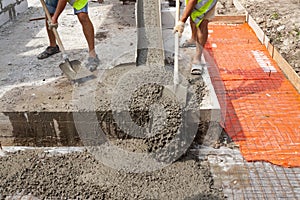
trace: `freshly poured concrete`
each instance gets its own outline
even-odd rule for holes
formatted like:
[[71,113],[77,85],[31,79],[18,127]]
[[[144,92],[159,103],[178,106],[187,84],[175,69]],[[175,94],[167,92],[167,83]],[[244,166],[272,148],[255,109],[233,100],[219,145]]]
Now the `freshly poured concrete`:
[[[56,146],[72,146],[83,145],[77,130],[78,118],[79,113],[90,113],[91,117],[95,112],[97,118],[83,120],[83,123],[99,124],[107,136],[114,138],[126,138],[133,134],[122,130],[115,120],[114,109],[120,110],[125,113],[120,115],[117,120],[127,122],[132,120],[140,126],[149,122],[149,106],[157,100],[167,98],[163,94],[163,87],[159,87],[173,84],[172,67],[165,65],[165,56],[163,48],[163,42],[154,38],[162,38],[161,28],[156,20],[148,15],[156,15],[159,9],[144,5],[153,4],[153,1],[144,1],[142,7],[139,3],[137,8],[147,9],[139,15],[139,19],[147,20],[138,22],[140,27],[137,32],[132,28],[112,32],[106,31],[99,32],[98,36],[110,35],[105,41],[97,44],[97,49],[102,52],[100,69],[94,73],[97,78],[83,81],[72,85],[67,79],[62,77],[38,86],[27,86],[17,87],[3,94],[1,101],[2,112],[0,125],[2,145]],[[199,137],[202,143],[208,129],[212,131],[208,134],[210,139],[205,140],[207,144],[213,144],[218,138],[220,130],[219,123],[219,108],[207,71],[202,76],[190,76],[185,58],[180,63],[180,68],[182,84],[186,86],[189,98],[183,112],[191,113],[189,110],[202,110],[197,115],[191,116],[190,125],[185,125],[185,130],[189,131],[188,126],[199,126]],[[138,46],[147,51],[145,65],[136,66],[134,55]],[[119,46],[111,53],[109,45],[116,42],[120,43],[119,38],[125,38],[129,38],[120,44],[126,45],[130,41],[128,46]],[[135,45],[135,41],[141,41],[141,32],[147,38],[148,46],[141,42]],[[122,97],[130,97],[131,104],[125,105],[122,98]],[[150,84],[150,90],[141,85],[134,85],[138,83]],[[121,52],[111,60],[112,54],[117,52]],[[127,112],[131,112],[132,119],[128,119]],[[151,142],[150,150],[154,144],[151,139],[146,141]],[[128,96],[127,92],[132,92],[133,96]],[[180,119],[180,117],[176,117],[168,120]],[[173,97],[168,97],[172,103]],[[191,109],[190,105],[198,107]],[[170,124],[170,130],[175,126]],[[169,102],[165,106],[170,106]],[[167,116],[172,116],[172,112]]]
[[[247,163],[242,158],[238,150],[226,149],[227,148],[214,149],[202,146],[199,150],[193,152],[198,155],[198,159],[185,158],[186,160],[181,159],[168,167],[153,173],[134,174],[121,172],[104,166],[101,162],[86,152],[84,147],[70,147],[38,148],[32,147],[25,151],[18,151],[27,147],[9,147],[4,146],[0,151],[0,162],[2,167],[0,171],[0,198],[34,199],[49,198],[90,198],[105,199],[109,198],[120,199],[124,198],[131,199],[147,199],[151,198],[162,199],[172,199],[176,198],[185,199],[216,199],[231,198],[235,199],[248,198],[252,199],[273,198],[299,198],[299,168],[286,169],[262,162]],[[15,70],[18,57],[10,63],[8,78],[2,74],[0,96],[6,95],[8,97],[12,87],[18,96],[17,101],[21,99],[23,93],[28,97],[30,88],[37,88],[56,93],[53,99],[53,105],[37,104],[36,121],[32,120],[33,116],[21,109],[20,116],[24,116],[20,122],[25,122],[30,118],[31,124],[43,122],[40,111],[46,113],[48,108],[63,108],[67,101],[66,113],[75,110],[71,98],[68,93],[73,93],[76,88],[84,88],[83,92],[93,94],[98,86],[95,82],[74,87],[65,86],[69,82],[53,69],[61,56],[57,56],[52,59],[40,63],[47,63],[47,68],[39,67],[34,59],[27,63],[25,59],[21,61],[25,64],[19,66],[20,71]],[[110,32],[109,23],[122,27],[112,16],[107,16],[107,23],[105,29],[97,27],[99,37],[104,45],[97,45],[97,52],[106,52],[100,55],[103,69],[109,69],[122,63],[135,62],[135,49],[130,47],[135,47],[136,38],[132,39],[129,34],[122,34],[116,30]],[[13,128],[7,115],[0,114],[1,133],[7,133],[6,139],[10,137]],[[130,150],[138,144],[130,139],[114,141],[119,145]],[[46,81],[43,81],[44,76],[30,77],[25,73],[31,63],[31,75],[37,75],[34,70],[45,72]],[[16,100],[12,98],[6,98],[6,104],[12,113]],[[189,65],[180,68],[183,74],[189,76]],[[51,117],[47,120],[52,121],[48,127],[60,127]],[[30,98],[23,98],[23,105],[31,104]],[[112,61],[112,52],[118,52],[118,59]],[[99,12],[99,7],[91,8],[91,14]],[[115,6],[116,11],[124,16],[124,12],[120,11],[122,7]],[[27,82],[29,78],[38,78],[35,83]],[[69,118],[52,115],[57,120]],[[97,92],[97,99],[101,99],[102,92]],[[58,77],[49,79],[54,71]],[[18,43],[21,52],[23,43]],[[120,54],[120,48],[125,45],[126,49],[122,49]],[[122,38],[121,42],[115,38]],[[37,85],[44,85],[44,87],[37,87]],[[55,140],[51,145],[57,144]],[[0,62],[3,66],[3,58]],[[6,53],[7,58],[11,55]],[[51,104],[49,98],[47,102]],[[5,45],[5,41],[1,40]],[[114,88],[112,84],[110,88]]]

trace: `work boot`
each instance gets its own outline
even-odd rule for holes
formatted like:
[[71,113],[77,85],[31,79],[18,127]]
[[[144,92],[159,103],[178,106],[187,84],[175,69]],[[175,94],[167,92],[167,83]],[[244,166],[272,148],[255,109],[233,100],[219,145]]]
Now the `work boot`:
[[86,65],[86,68],[90,70],[92,72],[96,70],[100,62],[100,61],[97,55],[95,56],[97,57],[88,57],[88,58],[87,62],[88,61]]

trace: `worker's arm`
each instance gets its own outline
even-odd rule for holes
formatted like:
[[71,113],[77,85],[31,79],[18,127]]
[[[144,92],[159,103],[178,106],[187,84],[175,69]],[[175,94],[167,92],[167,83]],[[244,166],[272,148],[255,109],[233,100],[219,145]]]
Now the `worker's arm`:
[[52,22],[50,23],[54,24],[57,24],[58,22],[58,18],[64,9],[67,3],[67,0],[59,0],[56,8],[55,12],[52,17]]
[[173,30],[173,34],[174,33],[178,32],[179,36],[180,38],[184,30],[185,23],[190,16],[193,11],[194,8],[197,3],[197,0],[189,0],[180,19],[175,26]]
[[184,23],[186,22],[188,18],[191,14],[192,13],[194,8],[197,3],[197,0],[189,0],[187,6],[186,4],[186,8],[185,8],[183,13],[180,19],[180,21]]

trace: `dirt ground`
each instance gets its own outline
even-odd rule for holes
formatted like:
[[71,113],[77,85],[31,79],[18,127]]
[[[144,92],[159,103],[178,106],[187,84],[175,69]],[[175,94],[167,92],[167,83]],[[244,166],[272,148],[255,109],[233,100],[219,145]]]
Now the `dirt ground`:
[[[11,197],[23,199],[46,199],[50,198],[79,199],[225,199],[221,188],[216,188],[207,162],[190,156],[186,156],[165,168],[153,172],[136,174],[118,171],[105,166],[86,151],[67,154],[61,154],[51,155],[40,150],[10,153],[0,150],[0,159],[0,199],[7,199]],[[3,89],[0,93],[1,97],[6,90],[12,89],[11,85],[23,85],[35,81],[37,85],[42,82],[65,79],[60,77],[61,73],[57,66],[61,61],[61,56],[57,55],[44,61],[37,60],[36,55],[43,50],[48,43],[43,21],[28,22],[30,18],[43,16],[42,10],[37,0],[29,0],[29,8],[27,12],[19,16],[18,21],[6,24],[0,28],[0,41],[2,45],[0,59],[0,85]],[[135,42],[134,32],[130,32],[135,23],[133,5],[122,5],[118,0],[112,0],[99,4],[95,1],[90,4],[91,18],[95,25],[96,39],[96,50],[103,65],[109,68],[114,65],[111,61],[115,52],[120,55],[125,54],[128,62],[134,61],[134,51],[128,47],[134,47]],[[255,17],[259,24],[265,27],[263,19],[267,22],[267,26],[270,35],[278,45],[284,56],[299,73],[299,1],[289,1],[289,4],[280,5],[278,1],[241,1],[249,13]],[[84,62],[87,54],[85,41],[78,21],[72,14],[72,10],[69,6],[61,17],[59,30],[61,34],[68,53],[73,58]],[[226,0],[221,0],[218,5],[218,14],[238,13]],[[71,37],[74,33],[78,34],[78,41]],[[62,97],[63,89],[58,96]],[[265,16],[269,17],[266,21]]]

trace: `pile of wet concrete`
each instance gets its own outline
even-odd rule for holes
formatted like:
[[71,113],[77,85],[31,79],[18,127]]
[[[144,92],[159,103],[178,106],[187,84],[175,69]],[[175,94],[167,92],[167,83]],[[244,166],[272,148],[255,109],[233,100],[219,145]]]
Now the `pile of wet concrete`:
[[4,157],[0,157],[1,168],[0,169],[0,199],[10,199],[11,197],[22,199],[47,199],[51,198],[68,199],[211,199],[224,199],[221,188],[214,188],[214,183],[209,170],[208,164],[204,162],[200,162],[192,158],[188,157],[183,158],[167,167],[153,172],[136,173],[129,173],[122,171],[118,171],[105,166],[87,152],[74,152],[70,154],[55,154],[37,150],[10,152]]

